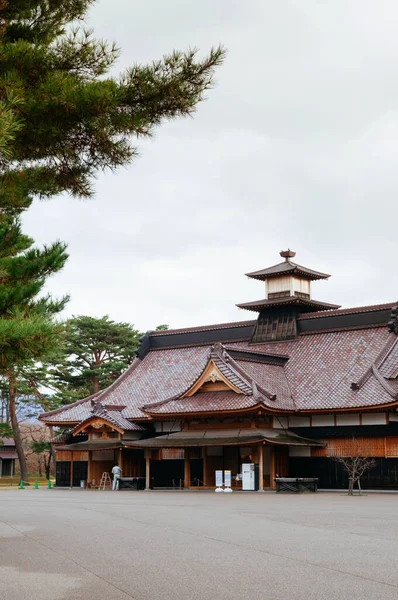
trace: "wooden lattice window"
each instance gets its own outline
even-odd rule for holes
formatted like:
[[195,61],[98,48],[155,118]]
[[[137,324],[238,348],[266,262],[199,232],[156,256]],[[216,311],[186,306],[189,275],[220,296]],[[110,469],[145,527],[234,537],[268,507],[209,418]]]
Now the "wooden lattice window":
[[184,449],[176,448],[164,448],[159,451],[159,460],[181,459],[184,459],[185,454]]
[[268,341],[273,341],[295,339],[297,336],[297,329],[296,314],[295,310],[276,310],[271,312],[267,311],[262,311],[259,316],[252,340],[252,343],[260,343]]
[[386,438],[386,457],[398,457],[398,436],[394,436]]
[[373,438],[368,437],[364,438],[361,438],[334,438],[321,440],[327,444],[326,447],[318,448],[312,448],[311,456],[316,457],[331,457],[335,456],[346,457],[353,456],[376,457],[385,457],[385,437]]

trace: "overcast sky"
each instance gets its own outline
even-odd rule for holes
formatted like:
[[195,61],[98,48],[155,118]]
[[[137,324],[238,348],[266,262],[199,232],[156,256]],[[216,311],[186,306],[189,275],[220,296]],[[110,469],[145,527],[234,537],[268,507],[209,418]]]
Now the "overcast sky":
[[221,42],[228,50],[227,59],[216,75],[216,86],[199,106],[195,117],[163,124],[151,141],[139,142],[140,157],[131,167],[97,178],[95,199],[86,202],[65,197],[46,202],[36,202],[25,218],[25,228],[40,244],[58,239],[68,242],[70,258],[63,272],[53,278],[48,288],[55,294],[71,293],[71,300],[66,314],[110,315],[113,319],[128,321],[145,331],[163,322],[178,327],[254,318],[255,314],[235,308],[235,303],[264,298],[263,283],[245,278],[244,273],[280,262],[279,251],[289,247],[297,252],[296,262],[332,274],[331,280],[313,284],[313,298],[347,306],[394,301],[398,299],[398,206],[398,5],[396,1],[336,1],[204,0],[200,2],[145,0],[100,0],[92,10],[88,23],[100,37],[116,41],[123,51],[116,68],[121,70],[131,63],[152,61],[175,49],[199,48],[202,54]]

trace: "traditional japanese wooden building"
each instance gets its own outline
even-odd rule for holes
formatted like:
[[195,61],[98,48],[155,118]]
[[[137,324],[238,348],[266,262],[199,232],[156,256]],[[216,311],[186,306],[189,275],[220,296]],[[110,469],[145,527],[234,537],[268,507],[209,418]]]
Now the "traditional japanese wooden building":
[[0,477],[11,477],[15,475],[15,464],[17,457],[16,449],[14,440],[11,438],[0,438]]
[[369,472],[362,485],[377,488],[398,488],[398,302],[342,309],[337,305],[313,300],[311,283],[330,276],[294,263],[295,252],[281,252],[283,262],[246,275],[263,283],[262,299],[237,305],[255,314],[252,320],[176,330],[148,332],[141,341],[135,360],[125,373],[107,389],[73,404],[41,415],[41,420],[49,425],[63,428],[63,433],[54,439],[57,459],[57,485],[78,485],[82,479],[97,484],[103,472],[109,472],[116,460],[122,468],[124,476],[145,477],[145,487],[214,487],[216,469],[231,470],[234,477],[241,472],[241,464],[250,462],[258,465],[259,490],[273,486],[275,476],[319,477],[321,487],[329,488],[345,486],[344,475],[339,465],[329,458],[334,455],[348,456],[353,450],[353,439],[360,440],[366,455],[376,457],[376,467]]

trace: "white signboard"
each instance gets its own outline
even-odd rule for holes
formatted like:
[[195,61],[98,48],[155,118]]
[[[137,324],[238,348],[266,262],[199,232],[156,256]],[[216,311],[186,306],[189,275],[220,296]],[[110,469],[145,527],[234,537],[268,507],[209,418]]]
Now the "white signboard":
[[229,470],[225,470],[224,473],[224,483],[225,487],[231,488],[231,479],[232,479],[231,475],[231,471]]
[[215,479],[216,487],[222,487],[223,485],[223,471],[221,470],[216,470],[215,473]]

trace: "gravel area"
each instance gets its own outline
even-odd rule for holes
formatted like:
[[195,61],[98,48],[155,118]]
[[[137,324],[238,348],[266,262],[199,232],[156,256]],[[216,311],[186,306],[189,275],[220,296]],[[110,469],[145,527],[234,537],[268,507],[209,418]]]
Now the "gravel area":
[[395,600],[398,596],[398,543],[397,494],[372,494],[354,498],[336,493],[325,493],[294,495],[267,493],[239,493],[227,494],[170,492],[152,492],[26,489],[22,490],[0,490],[0,596],[2,600],[155,600],[200,600],[210,598],[221,600],[338,600]]

